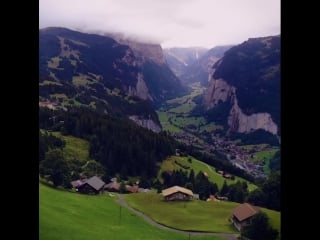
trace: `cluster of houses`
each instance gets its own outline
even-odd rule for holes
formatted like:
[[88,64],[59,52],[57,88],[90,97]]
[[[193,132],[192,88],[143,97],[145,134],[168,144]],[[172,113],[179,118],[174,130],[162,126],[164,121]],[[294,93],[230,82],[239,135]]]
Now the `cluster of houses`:
[[[114,192],[120,192],[120,183],[119,183],[115,180],[114,180],[107,184],[100,178],[96,176],[94,176],[90,178],[89,179],[85,178],[77,180],[71,182],[72,187],[78,191],[79,193],[90,194],[97,194],[101,193],[105,191]],[[136,184],[134,185],[126,185],[126,192],[131,193],[143,192],[147,192],[151,190],[147,189],[141,188]]]
[[234,176],[230,174],[220,170],[218,171],[216,172],[225,178],[228,179],[234,179]]
[[[120,183],[114,180],[107,184],[97,176],[94,176],[88,179],[82,179],[70,182],[72,185],[78,192],[88,194],[97,194],[101,193],[106,190],[106,191],[119,192],[120,190]],[[239,231],[240,231],[243,226],[249,223],[252,217],[259,212],[259,208],[246,203],[240,205],[233,210],[230,220]],[[197,199],[197,194],[195,194],[189,189],[182,187],[178,186],[175,186],[162,190],[162,194],[165,201],[189,201],[193,199]],[[137,185],[129,186],[131,185],[126,185],[126,189],[128,193],[146,192],[151,190],[141,188]],[[209,201],[221,201],[213,195],[206,200]]]

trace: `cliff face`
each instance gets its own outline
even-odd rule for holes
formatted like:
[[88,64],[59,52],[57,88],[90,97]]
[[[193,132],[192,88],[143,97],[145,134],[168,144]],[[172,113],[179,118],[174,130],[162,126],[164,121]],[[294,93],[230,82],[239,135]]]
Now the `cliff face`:
[[[168,98],[176,97],[186,92],[187,88],[181,84],[180,80],[178,79],[169,67],[165,58],[162,48],[159,44],[154,44],[141,42],[133,40],[126,38],[120,34],[111,34],[109,35],[119,43],[128,46],[132,50],[136,59],[136,65],[141,69],[143,77],[138,78],[143,80],[144,83],[140,80],[139,84],[136,89],[137,93],[139,92],[139,96],[145,97],[147,95],[149,100],[151,100],[156,103],[161,102]],[[149,88],[149,94],[146,93],[145,87]]]
[[222,79],[217,79],[211,78],[209,85],[204,94],[204,103],[207,110],[211,109],[217,106],[223,102],[230,101],[232,106],[227,119],[228,125],[232,131],[244,133],[248,133],[260,129],[270,132],[273,134],[277,134],[278,128],[272,119],[270,113],[256,113],[249,115],[245,114],[241,109],[238,104],[236,93],[236,88],[230,85]]
[[158,44],[149,44],[145,43],[131,42],[128,41],[124,44],[128,44],[135,54],[137,56],[141,59],[142,63],[146,62],[147,61],[152,61],[157,64],[161,65],[166,63],[162,50],[161,46]]
[[279,53],[280,35],[274,37],[270,37],[251,39],[233,48],[226,52],[224,57],[217,62],[213,67],[210,74],[208,86],[203,96],[203,101],[205,110],[214,109],[224,102],[229,102],[231,106],[228,110],[228,116],[225,120],[231,130],[236,132],[247,133],[260,129],[267,131],[275,135],[279,133],[280,113],[280,58]]
[[136,124],[140,126],[148,129],[154,131],[152,132],[157,132],[157,133],[161,131],[161,127],[155,121],[151,119],[147,119],[140,116],[134,115],[130,116],[129,115],[129,120],[130,119],[136,123]]
[[251,132],[255,130],[262,129],[276,135],[278,130],[277,126],[272,119],[270,114],[268,113],[257,113],[249,115],[244,114],[238,105],[237,99],[235,96],[233,100],[233,105],[229,114],[228,119],[228,124],[231,130],[237,132],[243,133],[247,133]]
[[193,63],[190,65],[186,66],[185,71],[181,74],[180,78],[183,82],[187,83],[200,82],[203,86],[207,86],[209,76],[211,76],[211,70],[214,64],[222,57],[223,57],[224,52],[231,48],[231,46],[218,46],[211,49],[204,54],[200,57]]
[[220,101],[224,102],[228,100],[234,93],[235,88],[231,86],[222,79],[212,79],[208,81],[210,82],[210,83],[208,87],[204,93],[204,103],[207,110],[208,110],[215,107],[216,106],[220,103]]
[[137,82],[135,87],[133,87],[129,86],[128,93],[129,96],[136,96],[141,99],[144,100],[153,100],[151,96],[148,88],[145,83],[143,75],[140,73],[138,73],[137,78]]

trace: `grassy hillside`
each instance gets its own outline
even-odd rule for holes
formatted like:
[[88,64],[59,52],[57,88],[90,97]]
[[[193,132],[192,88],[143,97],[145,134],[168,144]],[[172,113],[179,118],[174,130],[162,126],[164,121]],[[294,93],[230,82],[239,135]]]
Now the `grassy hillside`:
[[[239,205],[238,203],[226,201],[214,202],[207,202],[198,200],[194,200],[189,202],[165,202],[160,194],[150,193],[146,194],[141,193],[137,194],[126,195],[125,197],[129,205],[143,212],[158,222],[175,228],[186,230],[208,231],[230,233],[237,233],[236,229],[231,224],[228,220],[229,219],[234,208]],[[261,208],[269,216],[271,225],[280,231],[280,212],[278,212]]]
[[125,197],[129,205],[145,213],[156,221],[169,226],[180,229],[185,230],[208,231],[230,233],[237,233],[236,229],[232,225],[228,220],[231,215],[231,210],[236,207],[237,203],[219,201],[221,202],[206,202],[198,200],[187,202],[166,202],[162,201],[163,197],[159,194],[151,193],[146,194],[136,194],[126,195]]
[[[222,186],[225,179],[226,180],[228,185],[235,183],[239,180],[242,181],[247,181],[239,177],[235,177],[235,180],[227,179],[226,179],[216,172],[214,167],[208,165],[192,157],[183,157],[173,156],[169,157],[169,158],[162,162],[160,171],[158,175],[160,177],[162,172],[164,171],[171,170],[177,170],[181,169],[188,172],[188,175],[191,169],[194,169],[195,174],[196,174],[200,171],[205,172],[207,173],[210,181],[216,183],[218,186],[220,190]],[[251,191],[257,188],[257,186],[253,184],[248,182],[248,187],[249,191]],[[191,168],[189,169],[183,169],[182,167],[175,163],[175,161],[182,164],[184,166],[188,166]],[[188,160],[188,158],[189,158],[193,161],[190,162]]]
[[[104,240],[108,239],[117,240],[139,240],[143,239],[164,240],[183,240],[188,239],[186,235],[179,234],[167,231],[164,231],[150,225],[123,207],[121,210],[121,221],[119,221],[120,211],[119,205],[115,203],[115,199],[107,195],[91,196],[68,192],[60,190],[56,190],[39,183],[39,192],[40,196],[39,209],[39,240],[68,240],[72,239],[81,240]],[[222,240],[222,238],[216,237],[197,237],[193,236],[192,239],[207,240]]]
[[81,161],[85,161],[89,160],[89,142],[83,139],[72,136],[65,136],[63,135],[59,132],[51,132],[54,136],[58,137],[64,140],[66,143],[65,147],[63,149],[64,154],[66,159],[76,159]]

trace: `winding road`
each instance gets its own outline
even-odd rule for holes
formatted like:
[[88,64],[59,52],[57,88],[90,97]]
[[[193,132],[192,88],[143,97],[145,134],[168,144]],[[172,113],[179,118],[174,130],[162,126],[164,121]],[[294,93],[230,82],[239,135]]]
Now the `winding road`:
[[155,221],[148,216],[141,212],[129,206],[125,200],[123,196],[124,195],[119,194],[119,197],[117,201],[121,206],[125,207],[144,219],[149,223],[154,226],[160,229],[173,231],[174,232],[180,233],[193,236],[205,236],[203,235],[212,236],[217,236],[222,237],[228,240],[237,240],[238,234],[219,233],[205,232],[190,231],[180,230],[163,225]]

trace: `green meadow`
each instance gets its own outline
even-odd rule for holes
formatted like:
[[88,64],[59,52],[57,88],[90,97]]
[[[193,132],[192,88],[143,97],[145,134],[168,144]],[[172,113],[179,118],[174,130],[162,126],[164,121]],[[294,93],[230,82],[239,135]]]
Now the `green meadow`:
[[[158,240],[188,240],[187,234],[180,234],[170,231],[161,230],[151,225],[125,208],[120,208],[115,201],[116,196],[111,197],[107,194],[97,195],[99,196],[82,195],[62,190],[57,190],[39,183],[39,240],[120,240],[141,240],[145,239]],[[191,236],[195,240],[223,240],[223,238],[210,236],[205,236],[201,237]]]
[[[222,186],[225,179],[228,185],[235,183],[239,180],[240,181],[245,181],[248,183],[248,187],[249,191],[251,191],[257,188],[257,186],[251,183],[250,183],[242,178],[238,177],[236,177],[236,175],[234,180],[228,179],[225,178],[216,172],[215,168],[200,161],[192,157],[186,157],[172,156],[163,161],[161,165],[160,170],[158,177],[162,176],[161,175],[161,172],[171,170],[177,170],[181,169],[188,172],[188,175],[190,172],[192,168],[196,174],[201,171],[207,174],[210,181],[217,184],[220,190]],[[183,165],[183,166],[187,166],[191,168],[188,169],[184,169],[179,165],[175,163],[175,161]],[[190,158],[191,162],[188,161],[188,158]]]
[[[227,233],[238,233],[237,231],[229,221],[233,209],[239,205],[238,203],[227,201],[209,201],[209,202],[198,200],[194,200],[186,202],[182,201],[167,202],[163,201],[163,197],[161,194],[151,193],[140,193],[136,194],[125,195],[125,198],[130,206],[146,214],[156,221],[162,224],[179,229],[185,230],[204,231]],[[280,212],[275,211],[263,208],[260,209],[267,214],[270,220],[272,226],[280,231]]]

